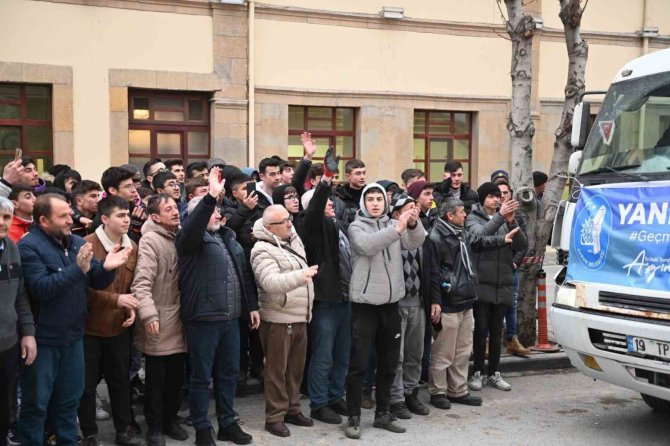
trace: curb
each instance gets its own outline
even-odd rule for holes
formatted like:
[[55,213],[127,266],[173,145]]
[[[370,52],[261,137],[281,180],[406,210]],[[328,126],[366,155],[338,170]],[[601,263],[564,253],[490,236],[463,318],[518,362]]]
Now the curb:
[[512,373],[533,372],[547,370],[572,368],[571,362],[564,350],[556,353],[545,353],[535,352],[527,357],[522,357],[511,355],[505,355],[501,357],[500,370],[501,373]]

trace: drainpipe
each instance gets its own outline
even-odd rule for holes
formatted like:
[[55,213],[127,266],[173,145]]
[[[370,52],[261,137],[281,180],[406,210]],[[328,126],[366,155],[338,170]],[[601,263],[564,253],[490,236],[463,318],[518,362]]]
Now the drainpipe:
[[648,54],[649,38],[646,34],[645,30],[646,30],[649,18],[648,15],[648,0],[644,0],[643,5],[643,22],[642,26],[643,32],[643,42],[642,55]]
[[248,104],[247,102],[248,112],[248,165],[254,167],[255,165],[255,73],[254,65],[255,53],[255,0],[248,0]]

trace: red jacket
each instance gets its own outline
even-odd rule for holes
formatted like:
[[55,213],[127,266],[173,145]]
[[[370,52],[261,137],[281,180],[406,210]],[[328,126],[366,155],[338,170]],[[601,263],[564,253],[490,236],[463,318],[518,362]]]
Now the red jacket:
[[10,239],[16,243],[27,233],[28,233],[31,225],[32,225],[32,221],[27,221],[20,218],[13,214],[12,224],[9,230],[9,235]]

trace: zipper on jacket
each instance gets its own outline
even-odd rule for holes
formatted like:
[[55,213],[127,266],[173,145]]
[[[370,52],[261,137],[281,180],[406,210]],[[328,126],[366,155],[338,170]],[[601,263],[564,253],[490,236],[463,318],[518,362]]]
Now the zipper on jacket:
[[363,294],[365,294],[367,291],[369,283],[371,271],[371,264],[369,267],[365,286],[363,290]]

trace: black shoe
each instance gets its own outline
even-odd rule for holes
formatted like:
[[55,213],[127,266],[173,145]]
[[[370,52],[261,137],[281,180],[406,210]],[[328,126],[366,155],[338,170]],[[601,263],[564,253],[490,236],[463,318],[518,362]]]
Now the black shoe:
[[217,436],[217,440],[222,441],[231,441],[236,444],[241,445],[250,444],[253,439],[252,435],[244,432],[241,428],[237,422],[234,422],[228,426],[224,428],[220,428]]
[[214,440],[213,431],[213,427],[207,427],[202,429],[196,430],[196,437],[195,442],[196,446],[216,446],[216,442]]
[[434,394],[436,395],[431,395],[430,400],[431,403],[434,407],[445,410],[452,408],[449,400],[446,395],[442,394]]
[[188,433],[178,424],[176,420],[172,420],[163,427],[162,432],[166,435],[175,440],[180,441],[184,441],[189,438]]
[[96,435],[91,435],[89,436],[85,436],[80,443],[81,446],[98,446],[97,438]]
[[341,416],[337,413],[329,406],[324,406],[317,409],[313,409],[310,414],[311,418],[315,419],[328,424],[341,424],[342,420]]
[[348,411],[346,403],[344,399],[340,399],[340,400],[334,403],[329,404],[329,407],[336,413],[342,416],[348,416]]
[[400,426],[395,423],[395,420],[389,412],[380,412],[375,414],[375,418],[373,424],[374,427],[384,429],[394,433],[402,433],[407,432],[405,428]]
[[418,389],[415,388],[413,392],[405,397],[405,404],[410,412],[414,414],[418,415],[427,416],[430,412],[429,408],[424,405],[418,398]]
[[158,427],[148,427],[146,439],[147,441],[147,446],[166,446],[165,438]]
[[122,446],[144,446],[145,442],[139,437],[135,433],[133,429],[129,426],[124,432],[117,432],[115,438],[115,444]]
[[468,394],[464,395],[460,397],[449,397],[448,400],[453,403],[466,405],[473,406],[482,406],[482,399],[478,397],[472,395],[468,393]]
[[300,412],[294,414],[287,414],[284,418],[284,422],[298,426],[305,427],[310,427],[314,425],[313,420],[305,416]]
[[399,402],[390,404],[390,411],[393,416],[399,419],[411,419],[412,416],[408,408],[404,402]]

